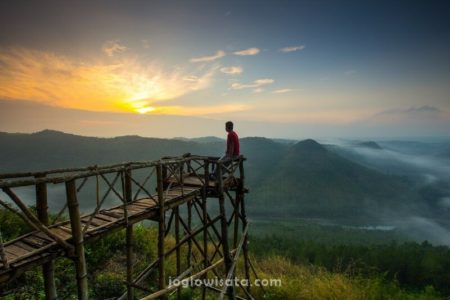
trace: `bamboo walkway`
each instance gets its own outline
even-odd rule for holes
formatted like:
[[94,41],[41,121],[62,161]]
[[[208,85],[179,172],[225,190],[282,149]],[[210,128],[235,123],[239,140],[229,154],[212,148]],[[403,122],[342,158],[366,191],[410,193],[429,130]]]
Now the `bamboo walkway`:
[[[118,229],[125,228],[127,223],[124,211],[128,211],[128,225],[134,224],[145,219],[156,219],[158,215],[158,196],[154,194],[153,199],[147,198],[140,199],[127,204],[125,209],[122,205],[108,209],[99,211],[98,213],[81,217],[81,221],[85,235],[84,239],[86,242]],[[27,268],[36,264],[40,264],[48,257],[62,256],[64,249],[60,247],[58,243],[41,231],[35,231],[4,244],[4,249],[9,266],[6,269],[3,263],[0,264],[0,282],[4,281],[13,276],[15,271]],[[166,196],[166,210],[191,200],[200,193],[200,188],[188,187],[178,187],[170,191]],[[69,242],[72,238],[72,230],[70,221],[65,221],[49,227],[49,231],[60,238],[61,240]]]
[[[42,265],[46,299],[57,299],[53,261],[59,257],[68,257],[74,260],[79,299],[88,299],[88,275],[83,244],[95,241],[117,230],[126,229],[127,277],[127,291],[118,299],[135,299],[136,291],[147,294],[142,299],[166,299],[170,292],[176,291],[179,299],[181,292],[180,287],[166,285],[167,276],[163,261],[170,255],[176,255],[176,277],[180,279],[206,277],[210,272],[219,275],[217,268],[224,266],[223,279],[235,278],[237,258],[243,250],[245,278],[250,279],[250,263],[248,258],[247,239],[248,224],[244,204],[244,194],[249,191],[244,186],[243,156],[220,162],[217,158],[187,155],[180,157],[166,157],[158,161],[148,162],[133,162],[109,166],[67,169],[0,175],[0,187],[9,201],[0,198],[0,205],[16,214],[34,230],[13,240],[5,241],[0,240],[0,296],[9,293],[2,288],[31,268]],[[144,220],[151,220],[158,223],[158,258],[138,275],[133,268],[133,225]],[[66,197],[64,206],[51,224],[48,211],[49,184],[65,185]],[[96,188],[96,206],[92,212],[81,215],[78,198],[89,180],[94,181]],[[208,292],[218,293],[221,300],[225,295],[230,299],[253,299],[249,287],[243,287],[239,297],[234,287],[204,287],[202,289],[201,298],[206,299]],[[14,190],[32,186],[36,192],[36,212],[32,211],[20,198]],[[142,286],[149,273],[156,271],[158,275],[157,291]],[[211,217],[207,204],[207,198],[217,198],[219,202],[219,216]],[[164,246],[164,239],[172,228],[176,241],[176,246],[168,250]],[[122,204],[108,208],[103,207],[108,196],[114,195]],[[187,247],[187,269],[181,270],[181,247]],[[202,226],[191,228],[195,210]],[[187,220],[183,220],[179,210],[185,204],[187,208]],[[225,203],[229,199],[233,212],[227,216]],[[208,241],[215,248],[214,255],[208,255]],[[193,247],[203,255],[199,261],[193,253]],[[59,220],[68,209],[69,220]],[[209,175],[213,169],[218,179],[211,180]],[[99,188],[101,184],[107,188],[101,195]],[[202,236],[202,245],[194,238],[198,235]],[[155,193],[149,192],[154,187]]]

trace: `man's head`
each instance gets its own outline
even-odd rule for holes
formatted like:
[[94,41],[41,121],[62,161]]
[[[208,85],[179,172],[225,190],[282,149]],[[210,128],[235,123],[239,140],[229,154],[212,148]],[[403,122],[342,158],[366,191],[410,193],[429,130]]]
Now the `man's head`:
[[233,131],[233,122],[229,121],[225,123],[225,129],[228,133],[229,132]]

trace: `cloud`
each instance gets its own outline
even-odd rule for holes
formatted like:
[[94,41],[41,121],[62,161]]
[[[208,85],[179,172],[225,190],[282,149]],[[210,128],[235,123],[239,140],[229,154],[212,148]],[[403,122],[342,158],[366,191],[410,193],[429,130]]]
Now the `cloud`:
[[121,112],[137,112],[150,111],[154,102],[174,99],[193,92],[208,88],[215,73],[216,68],[190,70],[186,68],[179,68],[175,70],[167,71],[161,66],[156,64],[144,64],[136,59],[121,59],[114,63],[99,61],[81,61],[71,58],[51,53],[20,48],[13,48],[8,50],[0,49],[0,98],[15,100],[29,100],[59,107],[98,111]]
[[233,75],[237,75],[242,73],[243,72],[243,68],[239,66],[231,66],[229,67],[224,67],[220,69],[221,72],[226,74]]
[[120,43],[118,40],[112,40],[104,43],[102,50],[107,56],[111,57],[119,53],[125,52],[128,48]]
[[226,54],[224,51],[220,50],[215,53],[215,54],[210,56],[206,56],[194,58],[193,57],[190,61],[195,63],[200,62],[208,62],[213,61],[220,58],[224,57]]
[[256,48],[250,48],[243,50],[234,52],[233,54],[240,56],[248,56],[257,55],[260,51],[260,49]]
[[161,106],[156,108],[152,110],[152,114],[178,115],[185,116],[208,116],[220,114],[233,112],[244,111],[250,109],[250,107],[248,104],[236,103],[229,103],[231,104],[217,105],[195,106]]
[[293,91],[292,89],[287,88],[285,89],[281,89],[275,90],[271,93],[278,94],[287,93]]
[[261,93],[265,90],[261,88],[257,88],[253,90],[253,93]]
[[257,88],[262,86],[264,85],[271,84],[275,81],[273,79],[265,78],[264,79],[260,79],[256,80],[249,84],[243,84],[235,82],[236,83],[232,83],[231,88],[232,89],[237,90],[249,88]]
[[280,52],[287,53],[291,52],[300,51],[306,48],[305,47],[304,45],[299,45],[297,46],[292,46],[286,47],[279,49]]
[[420,107],[398,108],[390,109],[386,110],[373,114],[371,118],[368,121],[374,122],[378,124],[381,122],[388,124],[420,124],[420,122],[426,122],[421,124],[424,126],[428,126],[429,122],[434,122],[442,119],[444,112],[433,106],[425,105]]
[[391,109],[383,111],[382,111],[376,114],[376,116],[389,115],[413,115],[436,114],[441,112],[442,111],[438,108],[431,106],[425,105],[420,107],[400,108]]
[[358,72],[355,70],[351,69],[344,72],[344,74],[348,76],[350,76],[355,74]]

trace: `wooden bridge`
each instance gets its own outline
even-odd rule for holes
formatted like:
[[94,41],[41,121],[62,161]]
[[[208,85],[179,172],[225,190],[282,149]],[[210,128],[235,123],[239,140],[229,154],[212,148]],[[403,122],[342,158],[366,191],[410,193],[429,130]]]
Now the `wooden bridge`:
[[[178,300],[181,295],[180,285],[167,285],[168,275],[180,280],[206,279],[210,274],[224,279],[236,279],[238,258],[243,254],[243,277],[250,282],[251,272],[256,276],[248,256],[247,239],[248,227],[243,196],[246,192],[244,176],[244,156],[223,160],[213,157],[195,156],[187,154],[181,157],[165,157],[157,161],[147,162],[132,162],[108,166],[52,170],[48,171],[0,175],[0,185],[5,199],[0,198],[0,205],[22,218],[34,230],[13,240],[6,241],[0,240],[0,295],[8,293],[7,286],[26,270],[42,265],[46,299],[56,299],[58,294],[55,285],[54,260],[61,256],[71,258],[75,266],[79,299],[88,299],[88,273],[85,256],[85,244],[99,239],[115,231],[126,229],[126,292],[118,299],[136,299],[138,294],[143,299],[164,299],[176,292]],[[134,270],[133,245],[133,225],[144,220],[152,220],[158,224],[158,258],[139,273]],[[200,290],[202,299],[214,292],[221,299],[225,296],[231,299],[253,299],[249,286],[225,285],[221,286],[203,285]],[[55,217],[49,218],[49,200],[58,186],[65,189],[65,199],[57,199],[56,203],[65,204]],[[19,192],[23,188],[33,189],[35,193],[35,211],[26,205]],[[175,256],[177,274],[166,274],[164,261],[171,255]],[[144,285],[151,273],[157,273],[157,289]],[[174,234],[176,243],[170,250],[165,247],[165,238],[169,232]],[[217,216],[211,216],[210,201],[216,202],[218,198]],[[181,247],[187,248],[186,263],[182,270],[181,258]],[[80,213],[80,204],[92,207],[90,212]],[[183,215],[179,210],[186,204],[187,213]],[[111,199],[115,200],[119,205],[110,207]],[[229,206],[233,212],[226,213]],[[215,251],[211,255],[211,244]]]

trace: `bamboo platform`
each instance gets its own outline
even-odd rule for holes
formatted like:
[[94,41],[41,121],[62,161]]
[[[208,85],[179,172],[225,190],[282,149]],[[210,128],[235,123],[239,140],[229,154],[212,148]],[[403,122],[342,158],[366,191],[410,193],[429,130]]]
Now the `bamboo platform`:
[[[21,276],[25,271],[37,266],[42,266],[46,299],[57,299],[58,293],[55,279],[54,260],[66,256],[74,261],[78,299],[89,299],[88,276],[84,244],[98,240],[111,233],[122,229],[126,230],[126,290],[118,299],[135,299],[138,292],[145,299],[166,299],[170,293],[176,292],[179,300],[181,296],[180,286],[167,285],[165,258],[174,254],[176,261],[176,273],[171,275],[181,280],[192,278],[206,278],[211,272],[226,279],[236,278],[237,259],[242,251],[244,259],[244,277],[250,281],[250,263],[248,253],[248,224],[244,202],[244,194],[248,192],[244,184],[244,157],[240,156],[221,160],[217,158],[186,154],[180,157],[166,157],[157,161],[124,163],[112,165],[7,174],[0,174],[0,188],[10,201],[0,198],[0,205],[22,219],[33,231],[12,240],[3,241],[0,228],[0,296],[15,292],[7,290],[8,284]],[[156,222],[158,229],[157,247],[158,251],[157,258],[138,274],[134,269],[133,242],[134,238],[133,225],[144,220]],[[209,293],[219,293],[218,299],[252,299],[250,287],[238,286],[242,290],[239,296],[235,286],[201,286],[201,299],[207,299]],[[49,184],[65,188],[66,197],[60,200],[64,206],[50,224],[48,195],[57,189],[48,189]],[[90,213],[80,214],[79,197],[86,197],[80,191],[94,188],[87,193],[95,194],[95,208]],[[35,211],[26,205],[18,195],[17,190],[24,187],[34,187],[36,198]],[[142,285],[154,271],[158,274],[157,281],[150,288]],[[113,207],[103,207],[105,200],[113,196],[122,203]],[[165,238],[170,232],[177,242],[169,250],[165,245]],[[213,197],[219,205],[218,216],[215,209],[209,212],[208,200]],[[229,202],[233,213],[227,215],[225,202]],[[182,252],[186,257],[186,267],[181,267]],[[186,207],[186,216],[179,213],[182,206]],[[211,179],[209,175],[213,169],[216,176]],[[61,216],[67,216],[68,209],[68,220],[60,220]],[[211,246],[215,253],[208,253]],[[201,244],[196,238],[201,235]],[[154,188],[157,192],[148,192]],[[251,268],[256,278],[257,273]]]

